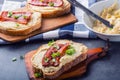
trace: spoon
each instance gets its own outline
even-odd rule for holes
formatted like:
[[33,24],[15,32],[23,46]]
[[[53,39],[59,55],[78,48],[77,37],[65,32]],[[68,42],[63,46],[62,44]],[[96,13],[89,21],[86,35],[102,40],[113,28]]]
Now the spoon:
[[111,28],[113,28],[113,25],[110,24],[110,22],[102,18],[93,12],[82,5],[82,4],[75,0],[68,0],[72,5],[81,9],[89,15],[90,15],[98,20],[108,27]]

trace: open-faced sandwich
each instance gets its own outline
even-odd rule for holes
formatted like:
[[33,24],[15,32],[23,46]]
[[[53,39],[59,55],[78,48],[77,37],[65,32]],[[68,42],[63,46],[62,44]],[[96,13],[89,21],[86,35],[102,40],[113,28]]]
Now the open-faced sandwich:
[[78,64],[79,63],[83,61],[87,58],[87,54],[88,48],[84,45],[80,43],[75,42],[68,40],[59,40],[55,41],[52,41],[47,44],[42,45],[33,56],[31,60],[32,65],[35,73],[39,73],[44,75],[42,76],[47,79],[54,79],[56,78],[66,71],[67,71]]
[[25,11],[27,12],[15,11],[3,11],[1,12],[0,13],[0,32],[10,35],[26,35],[40,28],[41,26],[41,14],[38,12],[31,12]]
[[42,13],[42,17],[48,18],[49,16],[49,18],[52,17],[56,17],[69,13],[71,9],[70,10],[71,6],[70,3],[66,0],[27,0],[27,7],[29,10],[36,11]]

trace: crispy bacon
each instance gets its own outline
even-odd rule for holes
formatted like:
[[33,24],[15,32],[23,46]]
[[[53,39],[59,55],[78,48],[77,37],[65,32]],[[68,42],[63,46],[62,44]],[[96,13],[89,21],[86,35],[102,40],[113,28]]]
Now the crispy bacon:
[[3,11],[0,15],[0,21],[12,21],[17,22],[23,24],[27,24],[30,19],[30,18],[32,14],[31,12],[11,12],[12,14],[13,15],[9,16],[8,17],[9,13],[8,11]]
[[49,47],[51,48],[46,52],[45,58],[46,57],[48,58],[52,56],[50,55],[58,50],[57,49],[53,47]]
[[[45,54],[43,59],[42,60],[42,64],[43,66],[47,66],[51,64],[48,62],[52,59],[51,54],[57,51],[57,49],[53,47],[51,47],[47,50],[46,54]],[[48,59],[48,61],[45,60]],[[52,63],[51,65],[53,65]]]
[[61,56],[64,56],[65,52],[67,49],[69,45],[69,43],[67,43],[57,51],[59,52]]
[[[59,65],[60,62],[59,61],[61,57],[65,55],[65,51],[68,49],[69,43],[65,43],[67,44],[55,44],[60,47],[58,48],[60,49],[58,49],[53,46],[50,47],[45,54],[42,60],[42,64],[44,67],[51,66],[55,66],[55,67]],[[60,53],[60,56],[58,56],[54,58],[53,59],[51,55],[54,53],[56,53],[56,52]],[[51,61],[54,59],[56,61]],[[47,61],[45,60],[48,59]]]

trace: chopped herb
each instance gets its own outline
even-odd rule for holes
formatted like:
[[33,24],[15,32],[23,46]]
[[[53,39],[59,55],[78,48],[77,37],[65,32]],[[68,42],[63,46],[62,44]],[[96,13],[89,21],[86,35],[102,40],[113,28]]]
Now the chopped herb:
[[19,25],[17,22],[16,24],[17,28]]
[[55,41],[53,40],[51,41],[50,42],[49,40],[48,45],[51,46],[53,45]]
[[67,50],[66,49],[66,54],[71,55],[73,55],[75,53],[75,49],[73,47],[71,48]]
[[54,59],[53,57],[52,62],[56,62],[55,57]]
[[27,17],[28,16],[24,15],[23,18],[26,19]]
[[61,55],[59,54],[61,53],[57,52],[55,53],[54,53],[51,55],[53,59],[54,58],[59,57]]
[[17,19],[21,16],[14,16],[15,19]]
[[109,28],[111,30],[114,28]]
[[33,74],[35,75],[34,76],[37,78],[42,77],[42,74],[37,72]]
[[23,57],[21,54],[20,59],[24,59],[24,55]]
[[52,46],[57,49],[61,48],[57,45]]
[[12,57],[12,60],[13,62],[18,60],[17,59],[15,56],[13,59]]
[[43,2],[45,0],[40,0],[40,2]]
[[44,58],[44,61],[47,62],[49,61],[49,58]]
[[7,16],[10,17],[14,14],[12,12],[8,12]]
[[68,48],[68,49],[73,48],[70,44]]
[[49,6],[53,7],[54,5],[54,3],[53,2],[49,2]]

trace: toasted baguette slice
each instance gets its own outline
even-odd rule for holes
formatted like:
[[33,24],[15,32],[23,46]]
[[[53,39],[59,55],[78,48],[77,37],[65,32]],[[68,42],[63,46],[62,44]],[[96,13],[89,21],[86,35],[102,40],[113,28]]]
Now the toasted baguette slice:
[[87,55],[86,53],[88,49],[86,46],[80,43],[75,42],[68,40],[58,40],[54,43],[60,43],[58,44],[62,43],[60,44],[70,43],[74,49],[77,51],[72,55],[65,54],[64,56],[60,58],[60,62],[59,66],[55,67],[54,66],[44,67],[42,64],[42,59],[44,55],[48,49],[49,48],[48,44],[45,44],[40,47],[32,58],[31,60],[34,71],[37,72],[43,73],[43,77],[48,79],[52,79],[56,78],[66,71],[67,71],[79,63],[86,59]]
[[61,16],[70,12],[71,9],[71,5],[67,0],[63,0],[63,5],[59,7],[52,7],[46,6],[48,7],[42,6],[35,6],[28,3],[32,0],[27,0],[27,5],[26,5],[29,10],[36,11],[42,13],[42,17],[47,18],[49,18]]
[[21,24],[17,22],[11,21],[0,21],[0,32],[4,33],[5,34],[17,36],[20,36],[27,35],[36,30],[40,28],[41,26],[41,21],[42,17],[41,19],[41,13],[37,12],[33,12],[29,21],[27,24]]

